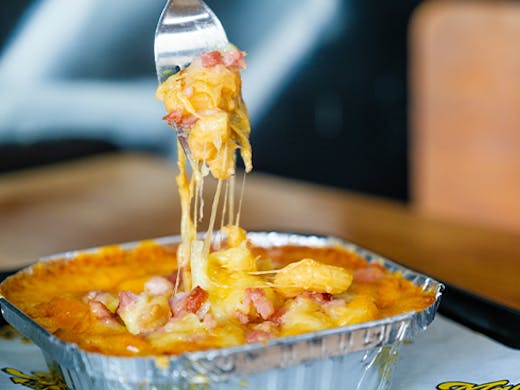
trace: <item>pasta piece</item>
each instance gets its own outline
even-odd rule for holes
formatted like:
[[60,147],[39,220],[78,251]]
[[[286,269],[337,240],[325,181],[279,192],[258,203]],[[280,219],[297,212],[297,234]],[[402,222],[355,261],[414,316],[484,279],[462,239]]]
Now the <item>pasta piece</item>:
[[338,294],[347,290],[352,282],[352,274],[344,268],[325,264],[316,261],[312,259],[306,258],[294,263],[292,263],[279,270],[274,279],[274,285],[278,292],[283,295],[289,297],[295,296],[305,291],[322,292],[332,294]]

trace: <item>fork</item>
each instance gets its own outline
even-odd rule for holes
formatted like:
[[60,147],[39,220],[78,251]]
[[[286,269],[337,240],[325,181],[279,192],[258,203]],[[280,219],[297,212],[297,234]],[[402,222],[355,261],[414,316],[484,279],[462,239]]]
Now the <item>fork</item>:
[[[155,33],[154,49],[157,78],[159,83],[163,82],[170,76],[187,67],[194,58],[205,52],[225,47],[228,43],[228,39],[220,21],[209,7],[201,0],[168,0],[161,14]],[[193,162],[189,148],[187,132],[177,126],[172,121],[172,126],[176,131],[179,142],[193,167]]]
[[156,29],[154,46],[156,70],[159,83],[163,82],[171,75],[185,68],[197,56],[205,52],[225,47],[229,42],[220,21],[209,7],[201,0],[168,0],[162,12]]

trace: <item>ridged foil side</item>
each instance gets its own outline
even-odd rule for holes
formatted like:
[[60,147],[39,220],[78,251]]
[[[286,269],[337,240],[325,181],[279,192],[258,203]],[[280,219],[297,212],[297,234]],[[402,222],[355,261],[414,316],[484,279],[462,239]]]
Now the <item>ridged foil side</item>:
[[[154,358],[133,358],[111,357],[81,350],[74,344],[65,343],[47,332],[15,307],[3,297],[0,302],[5,319],[42,349],[49,365],[62,375],[71,389],[256,389],[336,389],[340,388],[359,389],[383,389],[388,387],[401,342],[424,330],[433,320],[443,288],[442,284],[424,275],[417,273],[356,245],[335,238],[272,232],[251,232],[248,237],[254,245],[261,246],[299,245],[306,246],[341,246],[357,253],[369,261],[377,261],[393,272],[400,271],[403,276],[426,291],[435,291],[437,299],[434,304],[420,312],[413,312],[376,321],[273,340],[266,345],[257,344],[189,353],[169,358],[167,367],[159,368]],[[155,240],[162,245],[168,246],[179,242],[179,237],[166,237]],[[75,251],[48,257],[42,261],[75,257],[80,251]],[[135,242],[121,245],[129,249],[139,243]]]

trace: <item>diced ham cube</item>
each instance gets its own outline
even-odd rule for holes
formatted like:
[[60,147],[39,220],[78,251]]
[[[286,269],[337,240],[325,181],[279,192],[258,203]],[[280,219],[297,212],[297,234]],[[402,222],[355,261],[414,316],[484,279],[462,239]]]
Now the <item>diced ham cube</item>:
[[174,317],[177,317],[182,311],[183,306],[183,302],[188,295],[188,293],[184,292],[177,292],[174,296],[169,299],[169,304]]
[[183,117],[178,124],[181,128],[188,130],[192,128],[198,120],[199,119],[195,116],[193,115],[190,115]]
[[184,313],[197,313],[201,309],[208,298],[208,293],[203,289],[199,286],[196,286],[191,292],[187,293],[178,293],[170,299],[170,306],[174,316],[176,317],[181,315]]
[[189,294],[185,302],[185,311],[193,313],[196,313],[201,307],[208,298],[208,293],[203,289],[199,286],[196,286]]
[[211,52],[207,52],[202,54],[201,57],[201,62],[203,67],[212,67],[222,63],[223,59],[222,54],[218,51],[213,51]]
[[299,295],[299,296],[307,298],[309,298],[320,304],[324,304],[331,301],[333,299],[332,295],[328,293],[312,292],[305,292]]
[[243,312],[239,310],[235,310],[233,313],[234,315],[238,320],[240,322],[243,324],[248,324],[249,322],[249,318],[248,314],[244,313]]
[[144,290],[147,294],[154,295],[164,295],[168,296],[173,294],[174,287],[173,283],[164,277],[158,276],[154,276],[146,282],[144,286]]
[[225,53],[224,52],[223,61],[224,65],[230,67],[235,67],[241,69],[245,69],[246,65],[244,58],[245,55],[243,51],[237,50],[233,50]]
[[113,314],[117,308],[119,304],[119,298],[116,296],[108,292],[97,290],[92,290],[87,293],[83,298],[84,303],[97,302],[102,304]]
[[246,335],[246,339],[248,343],[262,343],[267,341],[272,337],[271,334],[265,331],[261,330],[254,330],[252,331],[247,333]]
[[137,302],[138,296],[135,294],[129,291],[123,291],[119,293],[119,305],[117,310],[123,309],[123,310],[134,303]]
[[113,318],[112,314],[104,304],[100,302],[96,301],[90,301],[89,304],[91,310],[94,315],[99,319],[105,320],[106,319],[111,319]]
[[120,326],[116,319],[114,314],[102,303],[98,301],[92,300],[88,302],[91,311],[95,316],[98,319],[105,325],[113,328]]
[[287,312],[287,309],[283,307],[280,307],[280,308],[276,310],[274,314],[271,316],[270,321],[274,323],[276,325],[280,325],[282,322],[283,315]]
[[172,123],[170,122],[175,122],[177,125],[181,120],[183,115],[183,111],[181,110],[173,110],[163,117],[163,120],[165,120],[171,125]]
[[260,288],[246,288],[243,303],[247,306],[252,303],[253,306],[262,319],[267,319],[274,314],[274,305],[267,297],[264,290]]
[[384,271],[384,267],[378,264],[369,264],[367,267],[361,268],[354,271],[353,277],[354,281],[368,283],[373,283],[386,277],[386,275]]

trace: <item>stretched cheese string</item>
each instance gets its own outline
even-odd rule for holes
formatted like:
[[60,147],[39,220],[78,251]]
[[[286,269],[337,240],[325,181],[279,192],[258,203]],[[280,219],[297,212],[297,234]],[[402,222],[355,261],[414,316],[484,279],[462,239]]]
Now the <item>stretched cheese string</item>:
[[234,209],[235,199],[234,201],[235,189],[235,175],[231,176],[228,182],[230,187],[229,202],[228,221],[228,225],[232,225],[233,223]]
[[193,181],[189,181],[186,169],[186,156],[181,146],[179,141],[177,141],[178,157],[178,166],[179,172],[176,179],[181,206],[181,238],[182,242],[179,246],[177,255],[178,261],[177,274],[174,292],[176,293],[178,289],[180,280],[182,274],[183,288],[185,291],[189,291],[191,284],[191,278],[187,268],[191,254],[191,243],[196,237],[196,230],[190,215],[190,209],[193,189],[192,185]]
[[241,188],[238,207],[236,218],[235,221],[235,225],[238,226],[240,225],[240,218],[242,206],[243,199],[244,195],[246,178],[246,173],[244,172],[243,174]]
[[217,188],[215,192],[213,201],[208,229],[204,243],[203,255],[206,259],[209,253],[209,252],[212,239],[212,235],[216,218],[216,214],[220,197],[223,179],[218,180]]

